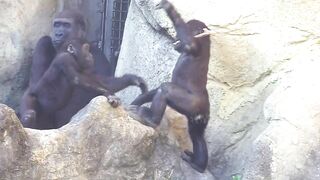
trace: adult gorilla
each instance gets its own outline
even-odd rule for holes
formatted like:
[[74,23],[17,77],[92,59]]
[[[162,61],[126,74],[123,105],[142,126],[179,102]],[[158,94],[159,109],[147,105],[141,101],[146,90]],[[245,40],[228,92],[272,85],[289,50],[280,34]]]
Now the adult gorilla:
[[[37,115],[41,121],[35,121],[35,116],[36,114],[34,110],[36,106],[36,102],[34,98],[30,93],[30,87],[33,87],[40,79],[46,71],[57,54],[57,49],[67,40],[71,38],[85,38],[86,32],[86,25],[85,20],[82,14],[75,10],[64,10],[56,16],[53,22],[53,30],[52,37],[46,36],[40,38],[35,48],[32,61],[31,74],[29,85],[22,98],[20,105],[20,112],[19,112],[21,121],[24,127],[40,129],[47,129],[58,128],[68,123],[73,115],[82,108],[93,98],[98,95],[96,92],[80,89],[75,89],[67,105],[53,116],[48,117],[44,114]],[[94,72],[98,77],[104,78],[112,76],[112,72],[110,64],[104,54],[100,51],[96,45],[91,45],[90,51],[95,59]]]

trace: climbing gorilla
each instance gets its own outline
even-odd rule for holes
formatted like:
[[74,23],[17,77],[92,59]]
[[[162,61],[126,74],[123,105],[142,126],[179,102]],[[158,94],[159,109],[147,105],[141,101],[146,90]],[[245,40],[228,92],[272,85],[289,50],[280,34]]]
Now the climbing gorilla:
[[[37,109],[37,100],[34,95],[32,95],[31,89],[39,82],[57,55],[59,49],[67,40],[76,38],[85,39],[86,29],[86,25],[85,20],[81,13],[76,10],[65,10],[57,15],[53,21],[53,30],[52,37],[46,36],[40,38],[34,50],[31,69],[31,76],[29,82],[29,86],[25,92],[21,100],[19,113],[20,119],[24,127],[39,129],[47,129],[58,128],[68,123],[71,117],[88,103],[94,97],[101,94],[94,90],[86,88],[74,88],[70,98],[69,97],[68,102],[63,102],[64,106],[63,108],[54,108],[58,110],[53,114],[55,115],[40,112],[36,113],[35,109]],[[90,53],[92,54],[94,61],[94,66],[91,71],[99,79],[99,82],[109,83],[104,85],[109,86],[110,91],[115,91],[137,83],[137,79],[132,79],[133,75],[127,75],[120,78],[113,78],[111,66],[103,53],[94,45],[90,45]],[[116,81],[115,85],[110,84],[111,81]],[[146,89],[144,82],[139,86],[145,86],[144,88]],[[35,119],[40,119],[36,121]]]
[[[207,166],[208,160],[208,155],[206,142],[204,138],[204,132],[209,119],[209,102],[207,90],[206,88],[208,67],[210,52],[210,39],[207,32],[206,34],[207,27],[203,22],[196,20],[192,20],[186,23],[182,19],[171,3],[166,0],[162,0],[158,8],[163,7],[172,21],[176,30],[179,43],[176,44],[175,49],[181,54],[176,64],[172,74],[172,78],[171,82],[162,83],[159,87],[137,97],[128,109],[138,115],[138,120],[145,125],[155,128],[160,124],[167,105],[186,116],[188,120],[188,129],[193,145],[193,152],[186,151],[182,154],[182,158],[190,164],[195,169],[200,172],[204,172]],[[150,108],[142,106],[141,105],[152,101]]]

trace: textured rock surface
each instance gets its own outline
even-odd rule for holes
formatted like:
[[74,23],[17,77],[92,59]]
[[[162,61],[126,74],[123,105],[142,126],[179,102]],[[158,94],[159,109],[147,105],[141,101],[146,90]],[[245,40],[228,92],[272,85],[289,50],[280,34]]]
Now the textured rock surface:
[[[88,106],[87,106],[74,116],[69,124],[57,130],[42,130],[23,129],[12,109],[4,105],[0,106],[0,179],[107,179],[166,179],[170,178],[179,179],[214,179],[212,175],[207,172],[203,174],[198,173],[187,165],[180,157],[180,153],[179,148],[174,145],[174,142],[168,139],[165,132],[156,133],[156,131],[137,122],[128,117],[127,113],[120,107],[115,109],[110,106],[105,97],[100,96],[92,100]],[[167,126],[163,123],[163,127]]]
[[113,109],[104,97],[97,97],[85,108],[83,109],[73,118],[71,123],[59,129],[43,131],[27,129],[23,129],[21,125],[11,109],[3,105],[0,108],[0,128],[1,132],[0,137],[0,151],[1,156],[0,171],[1,179],[103,179],[107,178],[116,179],[140,179],[145,176],[148,167],[147,162],[154,148],[154,141],[156,134],[154,130],[139,124],[139,123],[130,119],[122,108]]
[[8,105],[12,107],[16,107],[22,93],[22,91],[26,86],[29,75],[28,75],[30,66],[32,49],[37,41],[41,36],[50,32],[50,25],[57,6],[57,1],[53,0],[35,0],[31,3],[28,1],[10,0],[0,0],[0,85],[0,102]]
[[[208,88],[210,94],[211,108],[211,120],[207,129],[206,134],[210,155],[209,170],[218,179],[229,179],[234,175],[242,176],[246,179],[286,179],[290,178],[303,179],[317,179],[319,163],[319,141],[317,128],[316,117],[306,117],[297,119],[297,129],[302,129],[311,124],[310,131],[298,131],[286,124],[287,120],[271,121],[279,112],[287,114],[283,119],[288,119],[308,113],[315,108],[318,112],[316,103],[320,100],[319,96],[311,94],[306,86],[312,86],[301,82],[318,84],[316,72],[310,71],[306,76],[299,70],[304,67],[306,73],[311,66],[302,66],[316,61],[320,58],[319,4],[316,0],[272,1],[254,0],[237,1],[231,0],[224,1],[210,0],[190,1],[176,0],[172,2],[185,20],[196,19],[204,21],[214,32],[211,36],[212,41]],[[170,21],[166,17],[162,10],[155,10],[155,5],[160,1],[154,0],[133,0],[129,12],[116,74],[120,75],[127,72],[136,73],[144,77],[152,88],[170,79],[172,70],[179,54],[173,50],[172,41],[175,33]],[[132,88],[119,94],[128,103],[140,92]],[[301,91],[284,88],[286,83],[297,82],[300,78],[300,83],[291,84]],[[284,99],[280,101],[278,97],[284,97],[288,92],[292,101]],[[306,99],[296,99],[307,94]],[[283,135],[288,139],[282,143]],[[311,103],[307,98],[314,99]],[[299,152],[298,149],[307,149]]]
[[254,140],[252,151],[249,157],[249,162],[246,166],[245,175],[246,179],[262,179],[266,177],[274,179],[306,179],[315,180],[320,178],[320,101],[320,84],[318,80],[320,73],[318,69],[320,63],[319,59],[312,62],[305,62],[291,74],[291,76],[273,92],[267,100],[264,106],[264,111],[265,119],[268,123],[268,127]]

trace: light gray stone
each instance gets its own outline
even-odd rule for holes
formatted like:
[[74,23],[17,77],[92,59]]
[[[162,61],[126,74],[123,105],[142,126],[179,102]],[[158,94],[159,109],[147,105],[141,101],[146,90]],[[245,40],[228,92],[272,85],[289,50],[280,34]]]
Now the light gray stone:
[[89,102],[91,103],[73,117],[71,123],[57,130],[44,130],[44,131],[28,129],[23,129],[13,111],[2,104],[0,110],[1,139],[0,146],[1,156],[0,171],[1,179],[103,179],[107,178],[114,179],[142,179],[145,175],[148,168],[147,162],[153,151],[156,134],[153,129],[142,125],[128,117],[125,111],[121,108],[112,108],[105,97],[98,97]]
[[[15,115],[13,110],[5,105],[1,105],[0,110],[0,161],[0,171],[1,179],[107,179],[166,179],[170,178],[179,179],[215,179],[208,170],[203,174],[195,171],[185,162],[180,157],[179,147],[174,144],[170,143],[165,131],[156,131],[149,127],[143,125],[136,121],[131,119],[121,107],[117,108],[112,108],[105,97],[100,96],[94,99],[83,109],[76,114],[68,125],[56,130],[41,130],[24,129]],[[168,125],[162,123],[163,128]]]
[[[281,180],[290,179],[306,179],[315,180],[320,178],[320,155],[319,151],[320,145],[320,96],[319,92],[320,88],[320,83],[318,82],[320,61],[306,62],[297,67],[296,71],[270,95],[264,105],[264,115],[269,124],[267,128],[260,134],[254,142],[252,148],[253,152],[250,157],[245,172],[245,176],[248,180],[254,177],[267,177],[271,179],[277,179]],[[257,169],[256,166],[260,167],[264,166],[269,168],[263,168]],[[266,148],[260,148],[264,146]]]

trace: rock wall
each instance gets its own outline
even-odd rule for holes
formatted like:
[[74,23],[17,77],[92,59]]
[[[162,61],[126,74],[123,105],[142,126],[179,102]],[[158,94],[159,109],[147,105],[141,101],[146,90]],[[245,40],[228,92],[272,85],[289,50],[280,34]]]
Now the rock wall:
[[50,33],[50,25],[57,6],[57,1],[53,0],[35,0],[31,3],[28,1],[10,0],[0,0],[0,85],[0,102],[16,108],[23,91],[26,87],[29,75],[29,71],[30,67],[32,50],[37,40],[43,35]]
[[[316,65],[320,56],[319,3],[315,0],[272,1],[254,0],[237,1],[231,0],[224,1],[212,0],[186,1],[180,0],[172,1],[185,20],[198,19],[205,22],[214,32],[211,36],[211,55],[207,87],[210,93],[211,109],[211,120],[206,131],[206,137],[210,152],[209,171],[218,179],[228,179],[236,175],[248,179],[288,179],[293,178],[318,179],[319,161],[319,124],[316,122],[320,98],[311,92],[318,87],[316,71],[308,70]],[[170,80],[172,70],[179,54],[173,50],[172,41],[175,33],[171,23],[162,10],[156,10],[155,5],[160,1],[148,0],[133,0],[130,7],[116,73],[118,75],[130,72],[138,74],[146,79],[151,88],[157,87],[161,82]],[[132,88],[119,94],[128,104],[140,91]],[[315,112],[314,116],[307,115],[310,111]],[[307,149],[299,152],[298,149]]]

